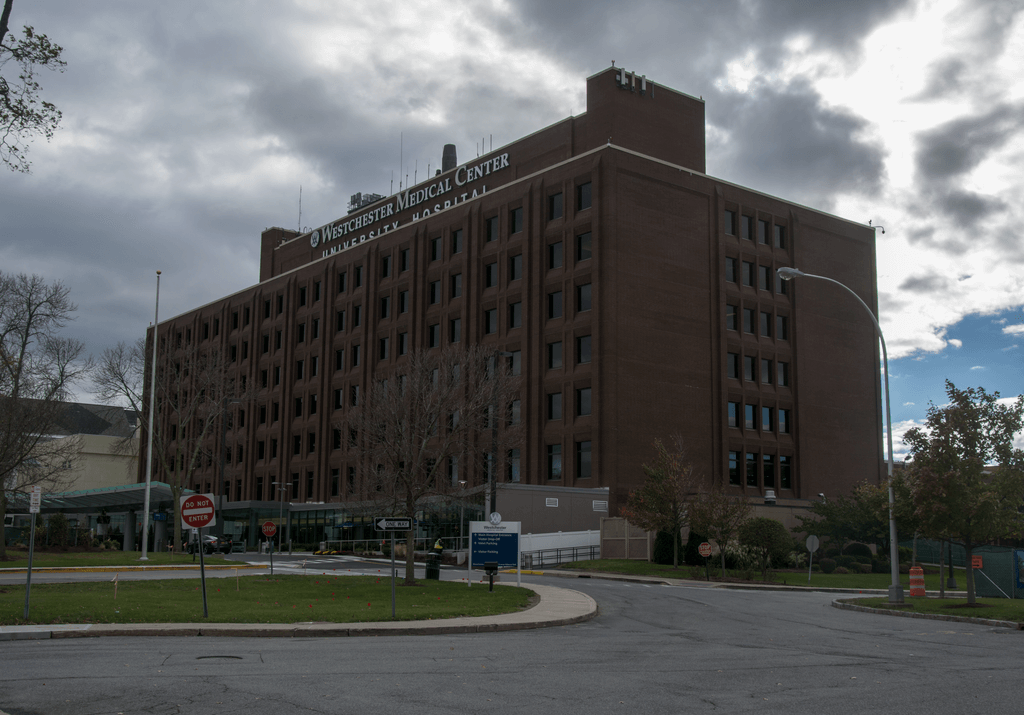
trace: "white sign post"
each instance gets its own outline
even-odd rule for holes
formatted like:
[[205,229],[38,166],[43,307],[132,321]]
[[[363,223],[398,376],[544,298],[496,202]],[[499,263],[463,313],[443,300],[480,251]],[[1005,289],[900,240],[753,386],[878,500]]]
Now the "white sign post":
[[35,532],[35,524],[36,518],[34,515],[40,513],[42,487],[38,485],[31,487],[30,498],[30,539],[24,610],[24,620],[28,621],[29,615],[30,589],[34,550]]
[[197,547],[199,551],[202,592],[203,598],[203,617],[208,619],[208,605],[205,578],[204,547],[202,541],[202,527],[216,525],[214,494],[195,494],[190,496],[180,498],[179,510],[183,526],[199,532]]

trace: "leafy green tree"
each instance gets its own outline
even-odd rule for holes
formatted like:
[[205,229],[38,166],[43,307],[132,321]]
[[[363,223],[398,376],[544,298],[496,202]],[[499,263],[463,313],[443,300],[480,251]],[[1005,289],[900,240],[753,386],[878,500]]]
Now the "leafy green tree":
[[741,497],[731,496],[727,493],[724,484],[719,484],[711,490],[702,492],[690,503],[689,514],[691,529],[706,535],[717,544],[720,552],[722,577],[725,577],[725,548],[737,536],[740,526],[750,518],[752,511],[750,504]]
[[793,548],[793,539],[789,532],[781,522],[765,517],[757,517],[746,520],[738,529],[739,543],[752,550],[756,556],[763,579],[767,579],[768,572],[773,566],[784,562]]
[[13,171],[28,172],[30,163],[25,156],[27,142],[34,135],[41,134],[49,140],[58,126],[62,115],[55,105],[39,98],[40,85],[36,79],[36,72],[41,69],[63,72],[66,64],[61,58],[63,48],[51,42],[45,34],[36,33],[32,26],[24,26],[21,39],[16,38],[15,33],[9,33],[9,22],[14,0],[5,0],[0,19],[0,160]]
[[[660,439],[655,441],[656,458],[653,463],[641,465],[646,478],[642,486],[631,492],[621,513],[628,521],[648,531],[663,531],[678,535],[687,523],[687,505],[698,484],[694,468],[687,460],[681,437],[675,436],[671,451]],[[673,567],[679,568],[679,538],[673,540]]]
[[910,450],[909,474],[915,509],[924,533],[937,537],[948,536],[962,543],[967,554],[966,572],[968,603],[975,604],[976,596],[971,556],[973,547],[1017,534],[1024,525],[1021,510],[1024,493],[1024,451],[1013,447],[1014,436],[1024,427],[1024,395],[1009,404],[1000,404],[998,391],[989,394],[982,388],[958,389],[947,379],[946,388],[949,403],[940,407],[932,404],[929,408],[925,427],[909,430],[904,438]]

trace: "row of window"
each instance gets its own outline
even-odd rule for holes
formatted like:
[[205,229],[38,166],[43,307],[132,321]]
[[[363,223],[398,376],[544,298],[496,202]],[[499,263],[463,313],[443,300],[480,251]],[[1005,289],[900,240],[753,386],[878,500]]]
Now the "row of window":
[[757,219],[753,216],[745,214],[738,214],[736,210],[725,209],[723,219],[723,228],[726,235],[738,235],[742,239],[752,241],[756,238],[758,243],[764,245],[770,245],[780,249],[787,249],[787,234],[785,226],[774,224],[766,219]]
[[773,370],[773,361],[769,358],[759,358],[754,355],[742,355],[736,352],[727,352],[727,377],[734,379],[741,379],[747,382],[758,382],[769,385],[774,383],[778,386],[785,387],[790,385],[789,363],[784,361],[776,361]]
[[731,304],[726,304],[726,330],[737,331],[739,327],[739,319],[742,314],[742,329],[744,333],[769,338],[773,337],[777,340],[789,340],[789,324],[788,317],[753,308],[744,308],[740,310],[739,306]]
[[742,403],[738,401],[728,401],[727,420],[728,427],[750,431],[760,431],[766,433],[788,434],[792,432],[792,421],[790,409],[762,406],[759,411],[757,403]]
[[[575,442],[575,479],[589,479],[592,475],[592,440],[584,440]],[[547,444],[546,449],[546,476],[548,480],[557,480],[563,478],[563,444]]]
[[[729,451],[729,458],[728,472],[730,485],[770,489],[779,488],[792,490],[793,457],[786,455],[762,454],[751,452]],[[745,457],[741,463],[741,456]]]
[[[592,388],[588,387],[575,389],[575,414],[577,417],[588,416],[592,414]],[[548,421],[559,420],[563,419],[563,392],[546,393],[546,413]]]
[[757,287],[757,289],[772,292],[774,283],[774,293],[785,296],[788,292],[787,283],[773,271],[771,266],[732,257],[725,257],[725,272],[726,282],[735,283],[741,282],[744,287]]

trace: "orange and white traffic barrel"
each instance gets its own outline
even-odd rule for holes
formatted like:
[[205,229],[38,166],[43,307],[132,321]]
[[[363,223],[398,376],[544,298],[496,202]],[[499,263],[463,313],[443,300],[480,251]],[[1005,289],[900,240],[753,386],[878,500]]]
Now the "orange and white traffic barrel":
[[912,597],[923,597],[926,595],[925,588],[923,570],[921,567],[914,567],[910,569],[910,577],[909,582],[910,588],[909,595]]

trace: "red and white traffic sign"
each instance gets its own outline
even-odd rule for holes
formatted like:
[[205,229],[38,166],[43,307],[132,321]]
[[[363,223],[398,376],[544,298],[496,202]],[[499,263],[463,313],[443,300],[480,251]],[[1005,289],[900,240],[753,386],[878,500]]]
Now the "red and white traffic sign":
[[701,557],[710,557],[712,550],[710,543],[706,542],[702,542],[697,549]]
[[215,508],[212,494],[197,494],[186,497],[182,497],[180,503],[181,520],[184,527],[189,528],[199,528],[216,525]]
[[276,534],[277,530],[277,526],[273,521],[267,521],[262,524],[261,529],[263,534],[268,537],[272,537]]

